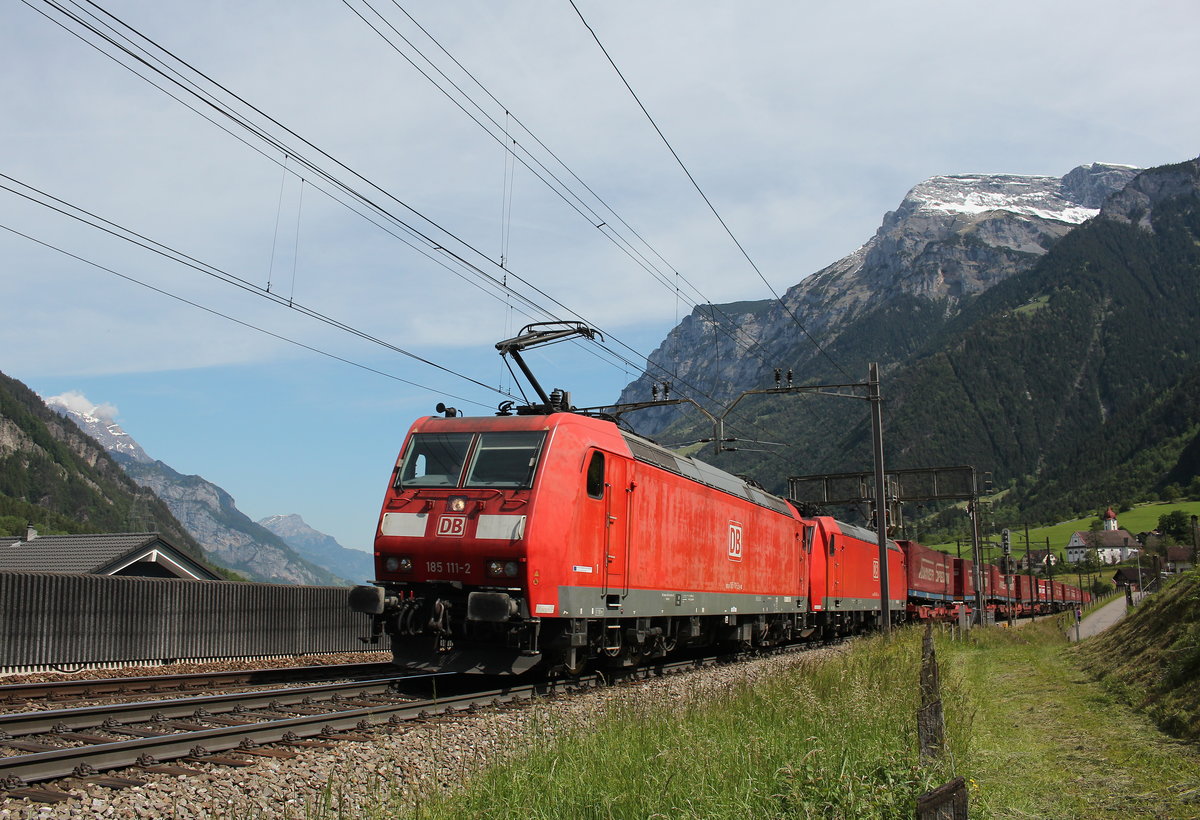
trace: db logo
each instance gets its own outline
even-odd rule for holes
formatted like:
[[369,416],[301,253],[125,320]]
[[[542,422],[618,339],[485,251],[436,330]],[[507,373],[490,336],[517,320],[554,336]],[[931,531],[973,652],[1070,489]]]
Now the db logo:
[[743,533],[742,526],[738,523],[734,522],[730,522],[729,529],[728,554],[729,559],[735,561],[741,561],[743,552]]
[[436,536],[459,537],[465,535],[466,523],[467,520],[465,516],[442,516],[439,521],[436,532]]

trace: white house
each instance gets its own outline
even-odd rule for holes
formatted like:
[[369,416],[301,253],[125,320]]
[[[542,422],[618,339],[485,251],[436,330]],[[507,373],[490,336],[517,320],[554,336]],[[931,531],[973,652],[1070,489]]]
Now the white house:
[[1119,528],[1116,514],[1110,506],[1103,516],[1103,529],[1099,531],[1075,531],[1068,542],[1066,550],[1068,563],[1076,563],[1085,559],[1089,551],[1094,549],[1101,564],[1115,564],[1140,554],[1140,550],[1137,538],[1126,530]]

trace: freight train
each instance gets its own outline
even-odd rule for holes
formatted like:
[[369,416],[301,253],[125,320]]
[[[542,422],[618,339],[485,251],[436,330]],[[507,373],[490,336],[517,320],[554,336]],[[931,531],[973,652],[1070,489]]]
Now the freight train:
[[[413,423],[394,466],[375,533],[376,583],[351,590],[350,607],[372,617],[371,643],[388,636],[395,664],[418,669],[518,675],[536,668],[573,675],[588,665],[632,666],[688,648],[717,645],[767,647],[796,641],[833,639],[877,627],[886,605],[890,622],[955,619],[976,602],[972,565],[909,541],[890,541],[881,550],[876,533],[826,516],[803,515],[791,502],[703,462],[671,451],[618,425],[613,414],[577,411],[563,392],[545,393],[519,354],[527,347],[596,332],[572,322],[530,326],[496,347],[520,366],[542,403],[515,408],[506,401],[494,417],[464,417],[446,407]],[[987,564],[981,605],[998,617],[1056,610],[1086,599],[1078,589],[1056,582],[1012,577]],[[889,580],[883,602],[881,574]]]

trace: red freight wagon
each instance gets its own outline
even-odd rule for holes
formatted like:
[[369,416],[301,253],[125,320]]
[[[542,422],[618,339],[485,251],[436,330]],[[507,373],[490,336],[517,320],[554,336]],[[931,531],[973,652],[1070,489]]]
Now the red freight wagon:
[[1015,596],[1018,601],[1027,606],[1031,605],[1034,601],[1034,585],[1033,580],[1027,575],[1018,575],[1013,576],[1015,592]]
[[954,594],[953,557],[914,541],[898,541],[906,557],[908,610],[912,616],[923,619],[947,619],[954,616]]
[[1044,604],[1050,602],[1051,588],[1050,582],[1047,579],[1035,578],[1036,592],[1035,601]]
[[983,568],[987,578],[985,589],[988,600],[1011,600],[1013,595],[1009,582],[1010,577],[1000,572],[999,567],[995,565],[985,564]]
[[970,559],[953,558],[953,593],[956,600],[961,601],[974,600],[975,592],[973,570],[973,563]]

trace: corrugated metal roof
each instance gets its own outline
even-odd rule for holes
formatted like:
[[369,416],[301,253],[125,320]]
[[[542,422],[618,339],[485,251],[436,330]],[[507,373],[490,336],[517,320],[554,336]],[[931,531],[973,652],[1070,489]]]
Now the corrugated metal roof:
[[156,550],[164,554],[170,561],[203,578],[212,579],[217,577],[157,533],[116,533],[114,534],[40,535],[29,541],[15,537],[0,538],[0,571],[15,572],[42,572],[92,574],[107,574],[127,566],[130,562]]

